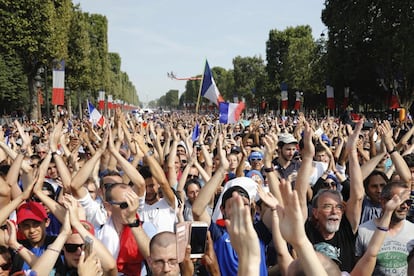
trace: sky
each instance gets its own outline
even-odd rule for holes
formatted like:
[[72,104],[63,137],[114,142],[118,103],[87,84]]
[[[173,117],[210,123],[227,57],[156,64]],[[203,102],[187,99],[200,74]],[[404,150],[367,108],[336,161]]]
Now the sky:
[[261,0],[255,1],[241,0],[237,1],[215,0],[204,1],[184,0],[169,1],[165,0],[74,0],[75,5],[79,3],[83,12],[105,15],[108,21],[108,39],[109,51],[118,53],[121,58],[121,70],[126,72],[137,90],[140,101],[145,103],[149,101],[158,99],[171,89],[179,90],[179,96],[184,92],[186,81],[172,80],[167,76],[167,72],[173,72],[179,78],[199,75],[203,73],[206,58],[211,68],[216,67],[221,67],[227,70],[233,69],[232,61],[236,56],[247,57],[259,56],[264,60],[266,59],[265,48],[270,30],[276,29],[282,31],[288,27],[294,27],[300,25],[310,25],[315,39],[326,29],[321,20],[321,12],[324,7],[324,0]]

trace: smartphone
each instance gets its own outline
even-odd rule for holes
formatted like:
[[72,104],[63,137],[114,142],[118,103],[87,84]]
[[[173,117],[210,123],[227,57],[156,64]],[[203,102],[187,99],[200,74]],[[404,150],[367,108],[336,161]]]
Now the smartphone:
[[86,235],[84,246],[85,258],[87,258],[93,251],[93,239],[91,237],[87,236]]
[[190,257],[193,258],[201,258],[204,254],[206,246],[207,234],[208,228],[208,224],[205,222],[198,221],[194,221],[191,225],[191,236],[190,240],[191,248],[191,252]]

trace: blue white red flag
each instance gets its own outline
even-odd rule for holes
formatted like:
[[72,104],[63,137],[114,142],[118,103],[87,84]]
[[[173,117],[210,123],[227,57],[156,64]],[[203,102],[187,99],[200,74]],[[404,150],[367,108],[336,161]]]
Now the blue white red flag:
[[52,104],[55,105],[64,105],[64,91],[65,71],[65,62],[66,61],[62,60],[53,68],[53,79],[52,86],[53,84],[52,95]]
[[88,101],[88,102],[89,120],[95,125],[100,125],[98,126],[103,127],[105,120],[104,116],[102,116],[100,112]]
[[224,102],[224,100],[221,95],[217,87],[215,82],[207,60],[206,59],[205,69],[202,81],[201,90],[201,95],[206,98],[210,100],[210,101],[219,105],[220,102]]
[[192,136],[192,140],[193,142],[198,140],[200,135],[200,131],[198,122],[197,122],[193,130]]
[[227,124],[228,123],[236,123],[240,118],[241,113],[245,107],[245,106],[244,102],[237,103],[233,103],[221,102],[219,105],[219,110],[220,114],[219,121],[221,123]]

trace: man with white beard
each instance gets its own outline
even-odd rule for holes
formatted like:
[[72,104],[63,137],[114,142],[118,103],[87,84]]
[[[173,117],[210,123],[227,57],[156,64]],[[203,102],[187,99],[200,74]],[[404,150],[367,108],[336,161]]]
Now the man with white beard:
[[[341,193],[336,190],[332,190],[322,189],[315,195],[312,201],[312,216],[306,221],[305,226],[306,233],[309,239],[314,246],[322,242],[332,245],[335,249],[337,257],[340,261],[339,266],[342,271],[350,272],[355,264],[355,245],[358,228],[361,215],[362,203],[364,195],[364,190],[361,169],[358,162],[358,158],[356,146],[359,133],[362,127],[363,121],[356,124],[354,131],[348,126],[348,131],[349,135],[346,150],[348,157],[349,178],[351,183],[350,188],[350,195],[345,207]],[[299,187],[303,194],[301,187]]]

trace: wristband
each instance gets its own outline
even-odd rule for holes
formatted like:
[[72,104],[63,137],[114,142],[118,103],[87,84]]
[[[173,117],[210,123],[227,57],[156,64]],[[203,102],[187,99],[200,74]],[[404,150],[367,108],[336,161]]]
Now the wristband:
[[264,170],[266,173],[273,172],[275,170],[273,166],[269,168],[264,168]]
[[389,228],[385,227],[377,226],[377,229],[381,231],[388,232],[389,230]]
[[14,250],[13,250],[15,254],[18,254],[24,247],[25,246],[21,245],[19,247]]
[[395,146],[391,151],[388,151],[389,156],[390,155],[398,150],[396,148]]
[[138,219],[136,219],[135,222],[127,224],[126,225],[131,228],[138,227],[142,225],[142,222]]

